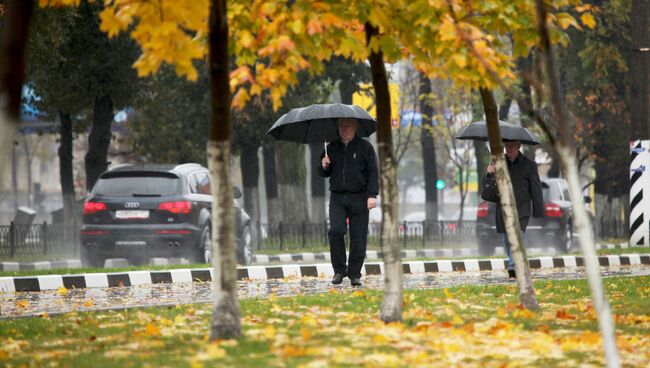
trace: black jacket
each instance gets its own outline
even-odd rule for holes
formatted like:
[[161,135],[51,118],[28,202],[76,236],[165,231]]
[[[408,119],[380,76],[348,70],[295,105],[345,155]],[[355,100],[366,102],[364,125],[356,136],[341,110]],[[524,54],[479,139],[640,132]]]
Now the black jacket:
[[[531,203],[532,205],[532,217],[544,218],[544,207],[542,187],[537,168],[537,164],[521,153],[520,152],[515,160],[511,161],[506,157],[507,163],[515,197],[521,230],[525,232],[531,213]],[[496,214],[496,225],[498,233],[504,233],[505,229],[503,217],[496,181],[494,174],[487,174],[483,179],[481,189],[481,198],[490,202],[496,202],[497,206]]]
[[[359,194],[364,193],[369,197],[376,197],[378,194],[378,178],[377,157],[373,146],[367,141],[356,136],[346,145],[339,139],[332,142],[327,146],[327,150],[330,161],[330,165],[328,170],[324,170],[321,164],[318,165],[318,172],[321,177],[330,177],[330,191],[336,193],[344,193]],[[325,151],[321,155],[321,160],[325,155]]]

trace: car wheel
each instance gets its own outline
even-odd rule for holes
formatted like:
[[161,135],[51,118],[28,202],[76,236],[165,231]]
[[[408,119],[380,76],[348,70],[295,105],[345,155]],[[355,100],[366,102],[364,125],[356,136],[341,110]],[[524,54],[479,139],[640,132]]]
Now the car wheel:
[[190,263],[195,264],[204,264],[202,263],[211,264],[212,262],[212,243],[210,227],[209,226],[205,226],[202,231],[197,243],[190,251],[189,258]]
[[572,224],[568,223],[564,230],[564,233],[560,235],[557,241],[556,246],[556,250],[560,253],[566,253],[572,249],[573,243],[573,237]]
[[253,236],[252,231],[250,225],[246,225],[242,230],[239,243],[237,249],[237,258],[239,263],[245,265],[249,265],[252,261],[252,244]]

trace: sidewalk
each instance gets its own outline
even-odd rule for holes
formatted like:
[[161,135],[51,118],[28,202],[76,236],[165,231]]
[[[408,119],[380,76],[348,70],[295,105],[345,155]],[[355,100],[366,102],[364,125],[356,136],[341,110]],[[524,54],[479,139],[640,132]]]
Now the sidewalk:
[[[202,269],[186,269],[155,271],[138,271],[114,273],[103,273],[12,277],[0,277],[0,292],[56,290],[62,287],[69,289],[117,287],[166,283],[180,283],[207,282],[212,280],[213,271],[210,267]],[[334,273],[331,264],[327,263],[302,265],[292,264],[273,266],[250,266],[237,268],[237,279],[243,281],[310,277],[325,278],[332,277]],[[403,262],[403,271],[407,274],[492,271],[497,270],[505,270],[507,266],[507,259],[479,259],[424,261],[411,261]],[[559,257],[550,257],[528,258],[530,269],[573,268],[584,266],[584,259],[580,256],[561,256]],[[601,266],[650,265],[650,254],[599,255],[598,259]],[[385,269],[382,262],[365,263],[362,275],[382,275]]]

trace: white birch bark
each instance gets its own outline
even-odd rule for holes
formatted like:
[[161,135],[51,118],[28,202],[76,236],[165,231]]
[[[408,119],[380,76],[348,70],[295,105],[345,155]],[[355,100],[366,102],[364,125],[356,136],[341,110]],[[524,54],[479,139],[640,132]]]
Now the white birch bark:
[[396,175],[395,165],[390,145],[379,142],[378,146],[380,165],[380,183],[382,219],[380,241],[384,265],[384,290],[380,313],[381,320],[385,322],[402,321],[403,289],[403,270],[401,260],[400,244],[398,240],[398,211]]
[[578,171],[574,151],[559,144],[556,147],[568,182],[572,201],[574,226],[578,233],[593,304],[598,316],[598,320],[606,356],[607,366],[611,368],[620,367],[620,358],[615,337],[615,327],[610,307],[604,292],[600,271],[600,267],[596,253],[594,240],[590,222],[586,209],[579,181]]
[[213,311],[211,331],[211,339],[238,338],[241,332],[240,312],[238,298],[237,277],[234,232],[234,213],[232,187],[230,175],[230,145],[228,141],[215,141],[209,140],[207,146],[208,165],[211,177],[211,190],[213,194],[212,217],[212,246],[214,278],[213,283],[214,287],[213,296]]
[[528,309],[535,310],[539,309],[539,305],[537,301],[533,285],[532,277],[521,235],[519,219],[514,195],[512,185],[504,155],[500,153],[492,153],[492,159],[495,165],[496,179],[500,195],[500,203],[502,208],[504,224],[507,238],[510,246],[517,277],[516,279],[519,289],[519,296],[521,304]]

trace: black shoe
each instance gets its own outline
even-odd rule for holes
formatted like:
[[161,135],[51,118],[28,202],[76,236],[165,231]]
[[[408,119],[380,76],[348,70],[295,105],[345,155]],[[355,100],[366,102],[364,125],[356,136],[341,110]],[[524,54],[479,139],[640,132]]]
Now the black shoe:
[[516,278],[516,275],[515,270],[511,269],[508,269],[508,274],[509,278]]
[[345,275],[341,273],[335,273],[335,274],[331,282],[332,284],[336,285],[341,284]]
[[362,286],[362,281],[361,283],[360,277],[350,277],[351,286]]

